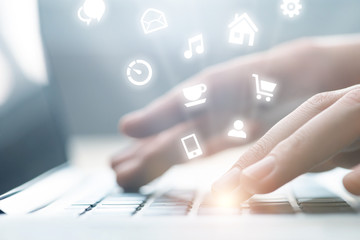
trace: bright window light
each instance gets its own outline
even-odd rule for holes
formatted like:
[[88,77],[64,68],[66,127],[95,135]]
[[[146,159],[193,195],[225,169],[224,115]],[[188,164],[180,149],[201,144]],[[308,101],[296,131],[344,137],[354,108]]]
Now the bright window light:
[[12,0],[10,1],[0,1],[0,27],[2,30],[5,44],[14,55],[15,59],[26,76],[26,78],[38,84],[46,84],[47,80],[46,68],[44,55],[40,33],[40,29],[38,13],[38,6],[36,0]]

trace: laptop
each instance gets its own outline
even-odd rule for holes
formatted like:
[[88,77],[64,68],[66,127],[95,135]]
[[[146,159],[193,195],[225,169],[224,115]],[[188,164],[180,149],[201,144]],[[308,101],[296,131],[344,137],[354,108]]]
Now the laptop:
[[[106,169],[95,172],[88,172],[72,165],[68,160],[68,149],[69,137],[64,119],[63,107],[56,80],[51,73],[51,65],[46,56],[46,49],[41,44],[41,33],[34,31],[39,37],[29,49],[40,47],[31,69],[26,68],[26,60],[22,59],[11,42],[11,34],[6,35],[0,30],[0,65],[2,94],[0,101],[0,239],[19,239],[36,237],[36,239],[113,239],[119,237],[138,239],[160,239],[164,238],[181,239],[209,238],[214,239],[226,236],[230,239],[237,239],[242,236],[267,239],[297,239],[312,238],[337,239],[341,237],[355,240],[359,233],[359,209],[360,199],[347,193],[341,186],[341,178],[346,172],[339,169],[320,175],[308,175],[302,176],[272,193],[263,195],[256,195],[244,203],[234,203],[227,199],[220,201],[212,199],[208,186],[225,169],[230,166],[230,162],[222,162],[223,158],[236,160],[240,150],[229,151],[213,157],[208,161],[171,168],[165,175],[144,187],[138,192],[125,192],[116,184],[114,174]],[[28,21],[28,27],[34,27],[35,22]]]

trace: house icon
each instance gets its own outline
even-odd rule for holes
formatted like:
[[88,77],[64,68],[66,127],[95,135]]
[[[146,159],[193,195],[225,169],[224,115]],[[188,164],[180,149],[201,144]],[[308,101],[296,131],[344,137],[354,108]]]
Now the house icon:
[[248,39],[248,45],[252,47],[254,43],[255,33],[258,32],[258,28],[256,26],[247,14],[248,13],[245,13],[241,15],[236,14],[234,20],[229,24],[230,32],[229,41],[230,43],[239,44],[244,44],[244,41],[247,36]]

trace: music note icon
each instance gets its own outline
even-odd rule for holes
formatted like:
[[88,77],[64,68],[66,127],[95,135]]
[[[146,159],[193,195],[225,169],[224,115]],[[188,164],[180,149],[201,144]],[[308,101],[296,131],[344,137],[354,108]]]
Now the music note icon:
[[204,49],[203,36],[204,35],[200,34],[188,39],[189,49],[184,52],[184,55],[186,59],[188,59],[192,58],[193,54],[193,46],[197,46],[195,47],[195,51],[197,54],[201,54],[204,53]]

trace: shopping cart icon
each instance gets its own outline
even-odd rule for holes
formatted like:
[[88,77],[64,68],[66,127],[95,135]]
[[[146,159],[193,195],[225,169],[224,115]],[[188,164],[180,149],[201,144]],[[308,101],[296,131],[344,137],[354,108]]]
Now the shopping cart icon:
[[275,89],[277,84],[275,83],[270,82],[262,80],[259,79],[259,75],[257,74],[255,74],[251,75],[255,78],[256,84],[257,99],[261,100],[263,96],[267,102],[270,102],[272,97],[273,97],[273,93]]

